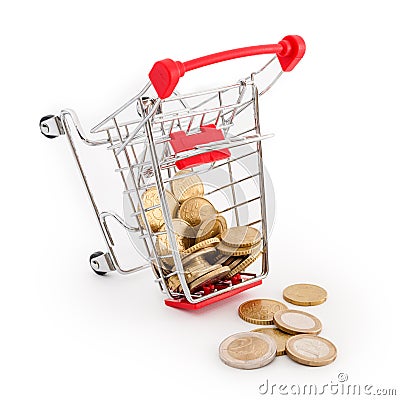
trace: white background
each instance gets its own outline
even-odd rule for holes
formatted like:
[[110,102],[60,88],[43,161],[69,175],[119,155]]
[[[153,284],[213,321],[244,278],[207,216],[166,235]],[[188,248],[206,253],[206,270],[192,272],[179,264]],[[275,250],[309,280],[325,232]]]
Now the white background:
[[[223,2],[136,1],[36,1],[7,2],[2,8],[1,38],[2,196],[1,316],[0,397],[6,399],[132,399],[151,394],[168,398],[259,398],[258,387],[268,378],[271,383],[334,383],[340,371],[348,374],[350,383],[363,383],[400,390],[398,379],[399,285],[399,130],[398,107],[400,58],[398,52],[400,32],[396,2],[347,1]],[[276,189],[278,214],[270,245],[270,274],[262,286],[199,312],[188,312],[167,308],[149,270],[127,277],[114,274],[103,279],[93,274],[88,266],[88,254],[104,247],[64,136],[51,142],[39,134],[38,121],[43,116],[69,106],[77,111],[86,130],[141,88],[154,61],[168,57],[183,61],[213,52],[243,46],[277,42],[287,34],[302,34],[307,44],[307,53],[294,71],[285,75],[261,103],[262,127],[278,135],[266,143],[265,160]],[[322,335],[337,344],[338,358],[332,365],[321,368],[304,367],[282,356],[265,368],[251,371],[236,370],[225,365],[218,359],[218,343],[231,334],[256,328],[237,317],[237,306],[247,299],[262,297],[280,299],[284,286],[299,282],[314,282],[326,288],[330,299],[323,305],[308,309],[324,322]],[[208,87],[215,83],[231,83],[262,64],[262,58],[233,62],[185,77],[189,87]]]

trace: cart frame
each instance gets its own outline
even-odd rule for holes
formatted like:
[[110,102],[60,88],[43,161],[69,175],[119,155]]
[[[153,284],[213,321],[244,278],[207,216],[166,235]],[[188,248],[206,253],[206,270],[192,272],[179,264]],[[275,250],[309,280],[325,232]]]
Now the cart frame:
[[[268,275],[268,241],[266,204],[261,140],[274,136],[261,134],[259,115],[259,97],[268,92],[284,72],[292,70],[305,52],[304,40],[297,36],[287,36],[277,45],[256,46],[211,55],[184,63],[174,62],[168,59],[157,62],[149,74],[151,81],[147,83],[141,91],[91,130],[93,139],[86,136],[74,111],[62,110],[58,116],[48,115],[40,120],[40,130],[49,139],[65,134],[70,145],[106,244],[106,253],[96,252],[90,256],[90,266],[99,276],[111,271],[128,274],[152,267],[161,289],[169,298],[165,301],[167,305],[190,309],[199,308],[259,284]],[[174,180],[173,173],[177,161],[192,159],[214,151],[252,146],[254,152],[207,164],[207,172],[226,165],[231,181],[219,189],[230,189],[234,204],[220,213],[234,210],[236,225],[239,225],[238,207],[244,206],[236,201],[235,186],[249,179],[258,179],[259,196],[248,201],[259,201],[261,206],[261,220],[245,223],[250,226],[261,222],[263,240],[261,268],[260,274],[243,273],[215,289],[195,294],[191,293],[185,278],[185,272],[172,227],[172,219],[165,193],[165,185]],[[106,146],[113,154],[117,167],[116,172],[121,175],[125,194],[129,197],[136,223],[132,224],[113,211],[100,211],[75,145],[76,139],[90,146]],[[176,91],[175,86],[186,71],[233,58],[266,53],[277,53],[262,68],[235,84],[183,95]],[[111,218],[130,234],[139,236],[144,241],[147,263],[137,267],[123,268],[114,249],[115,244],[107,223]],[[144,207],[140,193],[155,184],[157,188],[171,253],[167,256],[158,256],[155,244],[156,237],[166,232],[152,232],[146,213],[150,210]],[[180,129],[190,135],[211,122],[225,135],[223,140],[202,144],[179,154],[172,154],[169,144],[171,132]],[[257,157],[258,174],[235,180],[232,171],[232,163],[253,155]],[[255,124],[249,129],[231,134],[231,129],[237,116],[250,107]],[[255,78],[278,60],[282,69],[262,90],[258,89]],[[172,292],[165,281],[172,275],[178,275],[183,293]],[[163,258],[172,256],[176,269],[166,276],[162,269]],[[121,120],[120,115],[130,110],[136,106],[139,119]],[[222,98],[231,92],[237,92],[236,101],[225,105]],[[177,111],[162,112],[167,103],[179,104],[181,108]],[[140,160],[136,149],[138,145],[146,147],[145,156]],[[147,183],[142,175],[150,170],[154,183]],[[158,98],[147,97],[153,87],[158,94]],[[167,83],[161,69],[170,68]],[[204,108],[214,100],[218,101],[217,107]],[[188,104],[196,98],[204,99],[194,106]],[[159,146],[165,149],[160,156]]]

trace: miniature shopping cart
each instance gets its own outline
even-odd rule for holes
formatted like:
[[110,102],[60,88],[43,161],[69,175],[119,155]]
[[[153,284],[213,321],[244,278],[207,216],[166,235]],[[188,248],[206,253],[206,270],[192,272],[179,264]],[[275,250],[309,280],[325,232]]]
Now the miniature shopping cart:
[[[196,309],[260,284],[268,273],[268,237],[272,224],[272,215],[267,211],[273,195],[268,175],[264,167],[261,141],[272,136],[261,132],[259,117],[259,97],[266,93],[284,72],[292,71],[304,54],[305,44],[301,36],[287,36],[277,44],[256,46],[222,52],[181,63],[168,59],[156,62],[148,75],[150,80],[139,93],[92,129],[90,138],[85,135],[75,113],[64,109],[60,114],[43,117],[40,122],[41,132],[50,139],[65,134],[69,142],[105,240],[106,252],[95,252],[90,257],[90,266],[99,276],[115,270],[123,274],[136,272],[148,267],[152,268],[158,285],[168,297],[165,301],[166,305],[189,309]],[[254,226],[262,233],[261,256],[250,270],[191,292],[185,278],[185,272],[173,228],[171,213],[165,193],[179,170],[187,170],[189,174],[195,174],[208,184],[203,197],[218,199],[224,206],[217,211],[229,221],[230,226]],[[184,94],[175,90],[179,80],[188,71],[223,61],[260,54],[271,54],[266,64],[259,70],[231,85]],[[105,185],[108,196],[115,193],[124,211],[120,213],[101,207],[95,197],[94,186],[90,183],[77,146],[87,149],[98,148],[113,165],[113,171],[105,168],[105,164],[98,162],[92,164],[97,170],[97,185]],[[117,250],[117,241],[109,226],[111,222],[118,227],[133,246],[130,260],[132,264],[144,259],[140,266],[124,267]],[[165,226],[164,232],[152,232],[147,212],[157,208],[161,211]],[[142,200],[143,193],[151,187],[157,188],[160,203],[146,209]],[[170,246],[170,253],[161,255],[156,251],[157,236],[166,233]],[[171,290],[166,281],[173,275],[179,276],[181,291]],[[163,267],[163,260],[172,257],[175,268],[167,275]],[[116,173],[121,179],[117,182],[113,177]],[[267,79],[263,78],[269,71],[273,71]]]

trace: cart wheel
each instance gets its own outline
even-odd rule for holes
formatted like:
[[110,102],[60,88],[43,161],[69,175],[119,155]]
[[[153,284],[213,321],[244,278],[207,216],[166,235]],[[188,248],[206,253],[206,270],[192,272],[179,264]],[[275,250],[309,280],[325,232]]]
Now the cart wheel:
[[52,139],[57,137],[59,135],[50,134],[50,130],[49,126],[45,123],[46,121],[55,117],[54,115],[46,115],[40,119],[39,126],[42,134],[48,138]]
[[[99,271],[94,268],[93,269],[92,263],[92,259],[102,255],[104,255],[104,253],[100,251],[99,251],[92,254],[89,259],[90,263],[90,265],[92,269],[97,275],[101,275],[102,276],[107,274],[107,272]],[[96,264],[96,261],[95,262]]]

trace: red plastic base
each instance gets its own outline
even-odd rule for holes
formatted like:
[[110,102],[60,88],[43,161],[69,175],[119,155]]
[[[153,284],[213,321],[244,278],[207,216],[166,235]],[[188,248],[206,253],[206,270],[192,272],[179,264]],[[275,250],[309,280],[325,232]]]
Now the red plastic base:
[[219,301],[237,294],[243,291],[262,284],[262,280],[257,281],[249,283],[249,284],[229,291],[195,304],[189,302],[185,299],[165,299],[164,301],[166,305],[171,307],[189,310],[194,310],[199,309],[211,304],[215,303]]

